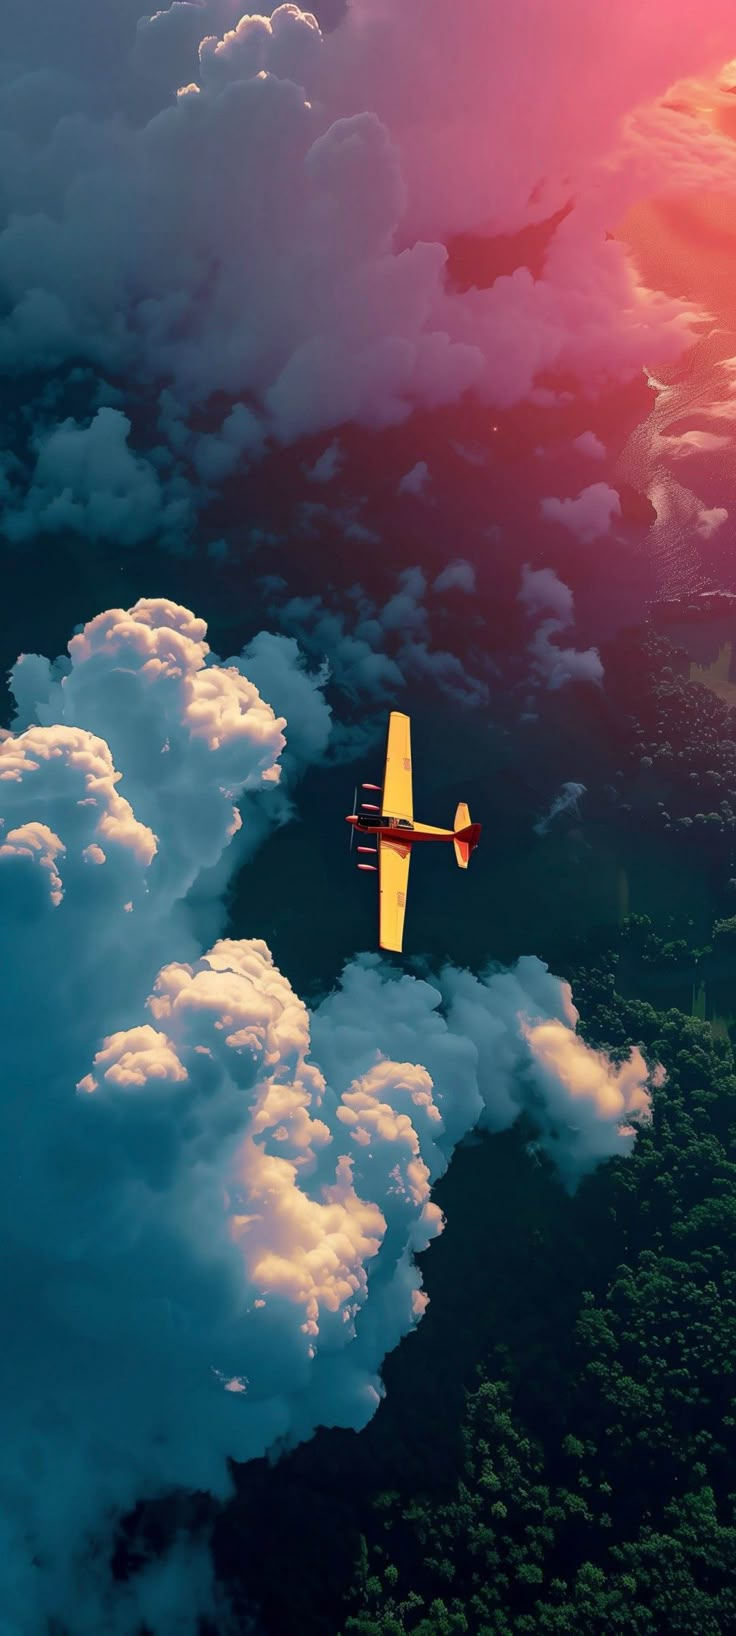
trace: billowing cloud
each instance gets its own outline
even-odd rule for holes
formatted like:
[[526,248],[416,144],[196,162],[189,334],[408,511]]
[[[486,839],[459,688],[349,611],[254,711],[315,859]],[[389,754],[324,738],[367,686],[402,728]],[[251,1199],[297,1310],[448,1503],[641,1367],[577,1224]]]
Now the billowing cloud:
[[426,461],[418,461],[401,479],[398,486],[399,494],[409,494],[420,497],[426,493],[430,479],[429,467]]
[[329,758],[342,758],[351,755],[351,730],[336,722],[323,694],[330,675],[326,662],[311,669],[295,638],[262,630],[254,636],[238,656],[228,659],[227,667],[237,669],[288,722],[288,739],[280,760],[281,777],[264,802],[259,790],[245,790],[238,803],[242,824],[216,868],[202,876],[196,890],[199,934],[203,941],[222,925],[222,895],[228,878],[254,853],[272,828],[288,823],[295,813],[294,798],[295,788],[306,769]]
[[550,497],[542,498],[539,511],[544,519],[559,523],[584,543],[588,543],[609,533],[614,518],[621,516],[621,506],[618,492],[605,483],[596,483],[586,487],[575,497],[562,498]]
[[572,681],[583,681],[600,685],[604,676],[603,664],[595,647],[584,650],[560,646],[558,639],[574,620],[574,599],[570,588],[550,569],[533,570],[523,565],[519,600],[530,616],[543,615],[533,634],[528,650],[531,657],[533,676],[553,691]]
[[[639,1051],[632,1052],[620,1075],[605,1056],[591,1050],[575,1032],[578,1017],[569,985],[554,977],[537,957],[522,957],[512,971],[492,971],[483,977],[448,966],[429,982],[406,976],[387,983],[378,957],[365,956],[346,967],[338,990],[320,1005],[313,1018],[312,1032],[316,1051],[331,1083],[344,1087],[349,1073],[363,1072],[378,1050],[387,1060],[407,1057],[421,1039],[420,1060],[429,1073],[444,1130],[430,1124],[429,1132],[445,1163],[460,1136],[473,1125],[496,1132],[511,1125],[523,1108],[532,1113],[540,1128],[540,1139],[571,1185],[604,1154],[626,1151],[635,1137],[623,1127],[630,1119],[648,1118],[647,1070]],[[554,1090],[545,1077],[553,1060],[560,1071]]]
[[62,674],[36,657],[20,659],[11,674],[11,684],[22,705],[21,722],[30,712],[46,727],[57,724],[99,734],[109,746],[116,768],[125,767],[125,789],[137,813],[166,843],[153,872],[156,888],[183,897],[202,867],[214,864],[241,823],[235,796],[260,786],[279,783],[278,756],[284,745],[284,719],[276,717],[255,686],[235,667],[211,663],[205,623],[169,600],[143,598],[131,610],[113,609],[95,618],[69,643],[69,659]]
[[128,443],[132,423],[119,409],[106,406],[99,408],[88,426],[79,425],[70,417],[52,429],[36,434],[31,443],[35,458],[28,484],[21,463],[13,464],[5,494],[6,504],[0,515],[0,529],[12,542],[22,542],[39,534],[77,534],[92,541],[114,542],[123,546],[134,545],[153,536],[176,543],[188,534],[192,511],[189,484],[181,477],[163,481],[151,461],[133,452]]
[[571,623],[574,615],[574,598],[571,590],[552,569],[532,570],[527,564],[522,567],[522,581],[518,598],[530,615],[541,614],[551,615],[565,625]]
[[562,1136],[563,1146],[560,1162],[569,1175],[575,1176],[580,1166],[589,1170],[601,1158],[611,1156],[611,1126],[615,1124],[618,1142],[634,1145],[636,1130],[629,1120],[640,1121],[649,1118],[649,1097],[646,1085],[646,1065],[639,1049],[634,1046],[625,1062],[614,1064],[604,1054],[592,1051],[579,1036],[557,1019],[523,1025],[533,1059],[533,1082],[543,1106],[542,1121],[545,1135],[551,1145]]
[[142,1622],[158,1636],[194,1636],[199,1611],[218,1612],[205,1551],[179,1543],[120,1582],[110,1572],[116,1522],[135,1503],[179,1487],[229,1493],[229,1464],[306,1437],[321,1423],[362,1427],[379,1402],[384,1354],[420,1319],[426,1303],[414,1257],[443,1225],[430,1188],[470,1128],[506,1129],[525,1108],[568,1187],[605,1155],[626,1154],[649,1107],[647,1067],[637,1050],[616,1067],[578,1038],[570,989],[533,957],[480,977],[448,967],[432,980],[398,976],[373,955],[354,960],[311,1017],[261,940],[220,939],[202,955],[184,911],[191,883],[227,846],[239,792],[273,785],[289,724],[275,715],[243,668],[292,700],[303,757],[320,755],[328,726],[290,643],[262,632],[237,665],[222,666],[208,653],[203,622],[177,604],[142,599],[133,609],[102,613],[72,639],[68,662],[20,661],[13,678],[20,706],[15,730],[0,741],[3,1096],[0,1100],[0,1214],[6,1253],[0,1275],[3,1309],[13,1342],[0,1359],[0,1601],[12,1636],[34,1636],[52,1621],[81,1636],[136,1636]]
[[[148,905],[185,896],[201,939],[215,936],[223,923],[222,897],[229,877],[274,826],[284,824],[293,814],[292,792],[306,768],[321,760],[332,741],[334,723],[323,693],[329,675],[324,666],[311,668],[294,638],[261,630],[240,654],[222,663],[209,649],[204,621],[167,599],[140,599],[131,610],[111,610],[92,621],[69,643],[69,656],[52,663],[38,655],[21,655],[10,675],[16,706],[15,728],[35,722],[93,727],[112,748],[115,766],[126,766],[125,787],[135,807],[167,842],[145,884]],[[283,733],[288,712],[288,745]]]
[[637,0],[622,0],[615,12],[602,14],[581,0],[570,0],[563,15],[552,15],[542,0],[525,0],[512,10],[489,9],[481,0],[461,0],[451,9],[433,6],[430,28],[423,0],[406,0],[398,11],[388,0],[353,0],[345,27],[331,37],[325,55],[329,87],[341,113],[352,103],[374,108],[400,141],[413,230],[423,236],[472,229],[511,234],[533,221],[542,221],[586,191],[595,175],[605,205],[623,178],[605,175],[600,164],[613,155],[662,174],[668,163],[697,171],[700,152],[701,175],[712,165],[730,163],[726,143],[709,148],[704,125],[659,106],[647,118],[652,153],[639,152],[643,134],[629,117],[685,76],[717,70],[733,52],[733,19],[727,0],[707,0],[698,17],[687,0],[650,8],[644,26]]
[[588,430],[572,440],[572,447],[589,459],[602,460],[606,455],[606,447],[594,432]]
[[302,647],[317,659],[326,661],[336,682],[348,697],[377,703],[396,698],[396,691],[413,678],[431,681],[439,690],[463,705],[477,706],[489,702],[489,685],[483,672],[489,668],[481,655],[473,654],[464,660],[436,643],[433,624],[439,605],[432,600],[452,584],[467,590],[473,573],[472,565],[461,560],[450,564],[433,583],[430,596],[424,571],[414,566],[398,573],[396,590],[381,607],[359,586],[352,589],[348,600],[315,596],[294,598],[271,611],[287,629],[295,633]]
[[[192,438],[187,437],[173,405],[168,425],[179,434],[181,448],[190,455],[195,468],[203,482],[216,485],[239,468],[243,469],[262,453],[265,441],[264,427],[252,410],[238,401],[225,416],[218,430]],[[166,428],[167,416],[165,411],[162,417],[162,427]]]
[[[450,337],[442,312],[445,251],[437,244],[396,251],[392,240],[405,200],[399,159],[389,133],[371,111],[331,123],[290,76],[304,40],[320,42],[313,18],[285,5],[269,23],[251,17],[222,41],[208,40],[201,46],[200,79],[143,125],[87,122],[86,153],[66,151],[60,168],[44,148],[33,156],[33,176],[40,169],[43,210],[24,167],[15,164],[11,195],[19,207],[0,236],[0,286],[9,312],[0,327],[0,358],[10,370],[28,369],[27,329],[34,335],[34,367],[80,361],[152,385],[172,382],[184,428],[193,407],[217,392],[237,401],[207,436],[179,431],[176,452],[196,465],[205,480],[220,478],[257,452],[268,429],[288,439],[351,419],[384,425],[405,418],[415,401],[438,404],[454,399],[476,379],[483,361],[472,343]],[[30,290],[36,302],[32,327],[25,316]],[[23,180],[32,198],[24,211]],[[255,418],[247,400],[260,404]]]
[[583,650],[570,647],[561,647],[556,639],[561,629],[559,622],[548,620],[540,624],[528,648],[536,675],[553,691],[571,682],[580,681],[600,685],[604,674],[603,665],[597,649],[593,647]]
[[715,507],[711,508],[701,507],[696,518],[696,530],[702,538],[709,539],[721,528],[728,519],[729,513],[726,507]]
[[[40,528],[73,528],[88,538],[144,539],[148,529],[173,540],[202,491],[245,469],[273,439],[291,440],[352,421],[383,427],[474,393],[483,402],[505,406],[534,395],[554,371],[576,375],[592,392],[680,349],[692,332],[692,314],[681,302],[642,288],[621,244],[605,235],[633,200],[661,188],[734,183],[736,163],[728,140],[660,99],[680,74],[714,70],[733,47],[728,0],[708,0],[695,17],[686,0],[642,27],[638,0],[622,0],[613,16],[574,0],[553,24],[538,0],[501,12],[475,0],[434,8],[428,28],[424,0],[357,0],[329,36],[298,5],[279,5],[270,18],[240,14],[236,0],[187,0],[142,18],[132,0],[99,17],[77,0],[58,0],[52,27],[32,29],[17,3],[6,26],[0,109],[0,192],[6,204],[0,227],[0,364],[37,394],[39,378],[86,370],[121,382],[122,404],[43,424],[29,448],[23,416],[12,429],[21,465],[5,524],[19,539]],[[448,238],[469,228],[508,235],[556,216],[540,277],[522,265],[487,288],[455,291],[447,279]],[[165,461],[137,454],[137,417],[151,434],[150,410],[157,400]]]
[[293,771],[296,766],[305,767],[322,758],[329,742],[332,724],[332,713],[323,696],[322,688],[329,675],[324,667],[318,672],[310,672],[298,644],[294,638],[261,630],[244,648],[237,660],[230,660],[257,688],[262,698],[273,703],[288,723],[288,744],[283,763]]
[[446,590],[455,589],[470,595],[476,590],[475,570],[472,564],[465,559],[457,558],[447,564],[434,581],[433,588],[436,592],[442,592]]
[[309,480],[315,483],[328,483],[338,474],[343,462],[343,454],[338,440],[333,440],[306,473]]

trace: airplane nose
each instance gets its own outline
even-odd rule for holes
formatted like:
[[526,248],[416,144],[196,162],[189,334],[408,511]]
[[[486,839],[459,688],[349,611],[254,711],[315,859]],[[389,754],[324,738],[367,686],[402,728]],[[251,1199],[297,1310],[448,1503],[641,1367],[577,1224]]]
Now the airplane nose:
[[357,816],[354,814],[346,815],[346,821],[354,826],[357,822]]

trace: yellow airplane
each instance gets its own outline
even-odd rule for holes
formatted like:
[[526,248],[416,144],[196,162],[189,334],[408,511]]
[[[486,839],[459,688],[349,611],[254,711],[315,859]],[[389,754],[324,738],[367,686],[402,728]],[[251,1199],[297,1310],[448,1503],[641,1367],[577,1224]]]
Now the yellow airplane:
[[467,869],[470,856],[480,840],[481,824],[471,823],[469,809],[465,803],[458,804],[452,830],[414,822],[413,804],[410,717],[398,712],[390,713],[383,785],[363,784],[362,789],[380,793],[381,805],[361,802],[361,813],[357,814],[357,787],[353,812],[345,819],[351,827],[351,849],[355,835],[375,838],[376,846],[358,844],[357,852],[377,854],[378,864],[358,863],[359,870],[379,873],[379,947],[401,953],[411,850],[416,842],[452,841],[458,867]]

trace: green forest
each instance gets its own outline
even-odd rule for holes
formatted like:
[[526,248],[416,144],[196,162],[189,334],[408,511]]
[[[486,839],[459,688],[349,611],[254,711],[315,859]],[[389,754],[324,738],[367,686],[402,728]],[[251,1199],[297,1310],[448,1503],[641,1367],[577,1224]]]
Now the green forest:
[[713,1636],[736,1629],[736,1154],[736,1069],[731,1041],[694,1016],[623,997],[617,985],[624,966],[632,983],[654,964],[671,965],[674,947],[639,919],[626,924],[611,944],[568,970],[587,1041],[616,1053],[637,1042],[668,1076],[654,1096],[654,1122],[641,1129],[633,1156],[605,1164],[569,1197],[523,1127],[460,1151],[436,1193],[449,1224],[422,1264],[432,1304],[418,1331],[387,1361],[387,1401],[364,1433],[326,1432],[272,1466],[260,1461],[238,1472],[238,1500],[222,1520],[217,1542],[222,1571],[273,1636],[530,1636],[554,1633]]

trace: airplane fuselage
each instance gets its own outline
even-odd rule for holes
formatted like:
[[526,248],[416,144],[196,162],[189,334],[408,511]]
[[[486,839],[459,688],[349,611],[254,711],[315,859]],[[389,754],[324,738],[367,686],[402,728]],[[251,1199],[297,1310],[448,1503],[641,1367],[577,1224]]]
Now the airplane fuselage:
[[369,818],[363,815],[350,815],[345,820],[353,826],[359,836],[382,838],[410,845],[420,841],[451,841],[455,838],[453,830],[417,823],[410,823],[406,820],[395,820],[389,817]]

